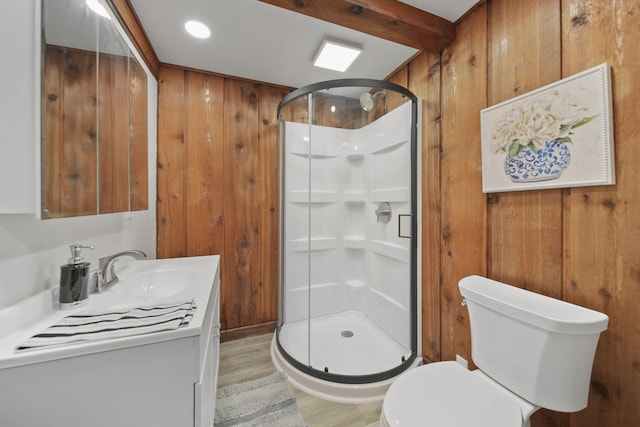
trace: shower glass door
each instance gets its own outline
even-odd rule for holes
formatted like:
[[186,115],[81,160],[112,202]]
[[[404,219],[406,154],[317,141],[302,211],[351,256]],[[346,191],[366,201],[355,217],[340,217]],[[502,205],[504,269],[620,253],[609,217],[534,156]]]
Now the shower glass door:
[[309,111],[312,105],[312,94],[308,93],[292,100],[280,110],[281,168],[281,238],[280,301],[279,342],[284,353],[289,356],[292,362],[304,367],[310,366],[310,294],[311,282],[310,271],[311,247],[310,230],[311,198],[310,185],[312,156],[310,139],[311,125],[309,121]]
[[392,377],[403,370],[415,359],[417,351],[417,194],[416,187],[417,165],[416,98],[405,89],[385,82],[359,80],[343,85],[320,84],[297,97],[283,100],[280,107],[282,163],[281,313],[277,341],[287,360],[306,373],[322,379],[347,383],[373,382]]

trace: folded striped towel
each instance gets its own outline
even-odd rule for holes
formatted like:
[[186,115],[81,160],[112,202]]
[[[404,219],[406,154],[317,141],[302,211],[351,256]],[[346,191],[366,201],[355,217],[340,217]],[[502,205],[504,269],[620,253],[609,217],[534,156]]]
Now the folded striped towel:
[[97,313],[79,313],[65,317],[41,333],[34,335],[21,345],[17,347],[15,351],[26,351],[45,347],[58,346],[74,343],[104,340],[177,329],[186,326],[192,318],[196,308],[195,301],[191,300],[180,303],[167,304],[116,311]]

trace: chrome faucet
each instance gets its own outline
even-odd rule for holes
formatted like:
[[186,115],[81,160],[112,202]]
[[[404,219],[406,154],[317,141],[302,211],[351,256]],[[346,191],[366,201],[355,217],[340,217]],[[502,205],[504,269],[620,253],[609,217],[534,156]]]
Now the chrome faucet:
[[142,259],[147,258],[146,254],[139,250],[127,250],[105,257],[99,259],[99,270],[97,273],[97,280],[94,292],[100,293],[117,283],[118,283],[119,279],[116,274],[115,269],[115,263],[123,256],[130,256],[136,259]]

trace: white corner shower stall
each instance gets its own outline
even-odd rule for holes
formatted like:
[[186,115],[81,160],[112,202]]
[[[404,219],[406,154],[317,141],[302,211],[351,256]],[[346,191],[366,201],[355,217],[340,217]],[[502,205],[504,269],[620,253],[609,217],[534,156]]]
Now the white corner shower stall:
[[408,90],[392,83],[365,79],[346,79],[320,83],[296,90],[283,99],[278,109],[281,139],[281,199],[280,308],[278,325],[272,345],[272,357],[277,368],[285,373],[295,386],[320,398],[343,403],[359,403],[381,400],[394,377],[419,363],[419,191],[420,152],[419,145],[419,100]]

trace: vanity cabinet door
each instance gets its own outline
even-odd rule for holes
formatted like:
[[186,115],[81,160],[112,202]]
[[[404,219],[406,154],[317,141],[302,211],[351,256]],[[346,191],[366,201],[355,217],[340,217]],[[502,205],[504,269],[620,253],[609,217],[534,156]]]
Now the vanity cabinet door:
[[194,410],[194,427],[209,427],[213,426],[215,411],[215,403],[212,405],[215,400],[215,376],[213,354],[215,337],[209,337],[209,342],[206,349],[204,368],[201,373],[201,377],[199,382],[195,384],[194,389],[195,393]]
[[219,297],[219,275],[216,275],[216,284],[214,284],[214,294],[212,298],[213,303],[207,308],[214,311],[209,324],[203,329],[207,330],[207,344],[205,348],[205,352],[200,374],[200,381],[194,385],[194,427],[212,427],[214,423],[218,369],[219,365],[219,354],[220,332],[219,314],[220,310]]

